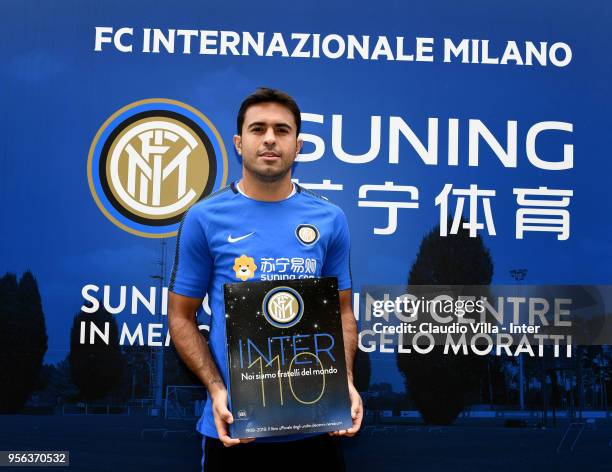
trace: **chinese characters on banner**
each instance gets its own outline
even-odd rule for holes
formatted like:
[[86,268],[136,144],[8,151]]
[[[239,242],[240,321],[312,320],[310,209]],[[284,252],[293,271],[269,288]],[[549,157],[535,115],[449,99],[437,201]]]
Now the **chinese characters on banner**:
[[[515,216],[515,239],[523,239],[526,232],[546,232],[555,233],[558,240],[567,240],[570,235],[570,215],[568,209],[573,190],[551,189],[541,186],[537,188],[514,188],[512,193],[516,196],[517,210]],[[467,215],[463,222],[463,229],[469,230],[469,237],[476,237],[480,230],[491,236],[496,235],[492,206],[492,201],[496,195],[496,190],[486,189],[479,189],[477,185],[471,184],[468,189],[456,188],[447,183],[436,197],[434,204],[439,207],[440,227],[440,236],[444,237],[450,234],[457,234],[467,201]],[[375,235],[387,236],[395,233],[398,227],[398,212],[402,209],[419,209],[419,191],[417,187],[408,185],[398,185],[391,181],[387,181],[383,184],[365,184],[360,186],[358,194],[358,207],[387,209],[387,225],[383,228],[372,228]],[[342,191],[344,186],[326,179],[321,183],[306,183],[293,179],[306,189],[329,191]],[[368,192],[392,192],[395,197],[404,197],[403,200],[376,200],[368,198]],[[454,211],[450,231],[448,227],[449,206],[452,209],[454,204]]]

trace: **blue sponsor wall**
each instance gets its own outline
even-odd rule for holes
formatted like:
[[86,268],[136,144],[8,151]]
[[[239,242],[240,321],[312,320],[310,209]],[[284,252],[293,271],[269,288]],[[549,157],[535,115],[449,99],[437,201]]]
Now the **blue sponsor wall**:
[[[605,146],[610,126],[610,6],[604,2],[456,2],[439,0],[432,2],[203,2],[189,1],[173,2],[3,2],[0,78],[1,82],[0,200],[4,218],[0,273],[34,273],[43,304],[48,342],[44,364],[57,364],[69,355],[71,322],[83,303],[84,286],[110,287],[112,304],[119,300],[121,285],[128,288],[128,307],[114,317],[119,324],[149,323],[154,317],[141,307],[131,315],[129,290],[158,287],[161,240],[127,230],[104,215],[88,180],[88,158],[97,133],[115,112],[141,100],[164,99],[180,102],[204,115],[218,132],[215,142],[219,176],[214,182],[214,191],[240,176],[241,162],[232,145],[237,110],[243,98],[259,86],[278,88],[290,93],[302,108],[305,148],[293,176],[306,185],[329,181],[342,190],[314,190],[340,205],[348,217],[351,233],[353,283],[356,293],[365,285],[404,285],[423,237],[445,219],[436,200],[448,183],[455,189],[489,190],[490,226],[482,198],[476,200],[478,231],[494,262],[493,284],[513,284],[510,269],[528,268],[528,284],[605,284],[610,283],[612,199],[607,195],[612,165]],[[557,228],[517,234],[519,202],[514,190],[541,187],[562,192],[556,195],[535,197],[564,203],[545,225]],[[372,352],[370,385],[387,383],[399,394],[406,389],[394,355]],[[374,229],[388,227],[390,209],[367,206],[372,201],[417,203],[417,207],[397,209],[397,228],[378,235]],[[264,41],[244,55],[245,32]],[[165,278],[169,275],[175,237],[167,239]],[[167,39],[158,52],[146,52],[145,36],[152,51],[156,33]],[[220,39],[237,40],[236,50],[222,51]],[[458,197],[450,194],[447,215],[454,215]],[[136,430],[148,428],[148,417],[129,425]],[[105,431],[107,419],[99,417],[90,424]],[[382,186],[391,181],[398,191],[366,186]],[[169,51],[168,37],[175,35],[174,51]],[[71,449],[71,444],[53,444],[54,449]],[[462,216],[470,218],[467,196]],[[86,461],[104,460],[91,452]],[[171,223],[166,234],[175,232],[178,223]],[[7,421],[6,431],[20,426]],[[390,458],[389,470],[400,465]],[[188,51],[184,38],[192,37]]]

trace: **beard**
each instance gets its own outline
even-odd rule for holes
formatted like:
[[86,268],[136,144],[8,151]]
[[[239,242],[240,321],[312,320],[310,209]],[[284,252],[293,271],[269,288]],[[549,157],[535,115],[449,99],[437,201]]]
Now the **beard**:
[[271,183],[279,181],[289,172],[293,163],[286,164],[282,160],[282,166],[278,168],[273,168],[269,166],[261,168],[255,165],[248,159],[243,159],[243,165],[251,174],[259,180],[266,183]]

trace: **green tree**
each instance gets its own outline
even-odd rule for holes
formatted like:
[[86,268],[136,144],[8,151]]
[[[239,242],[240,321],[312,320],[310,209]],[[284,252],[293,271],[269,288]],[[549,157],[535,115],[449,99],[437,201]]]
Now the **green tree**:
[[43,359],[46,352],[48,339],[46,329],[40,294],[36,280],[31,272],[27,270],[18,282],[15,274],[7,274],[0,279],[0,386],[0,413],[16,413],[22,409],[33,392],[37,387]]
[[356,388],[360,392],[364,392],[368,390],[370,382],[371,374],[371,364],[369,354],[358,349],[357,350],[354,362],[354,384]]
[[[435,424],[451,424],[466,406],[469,402],[481,397],[481,378],[485,378],[487,374],[486,358],[471,353],[467,355],[443,354],[444,346],[437,345],[429,354],[398,353],[397,358],[398,369],[404,375],[407,390],[426,423]],[[493,273],[493,263],[491,257],[480,236],[472,238],[464,227],[462,218],[458,234],[440,237],[439,225],[423,238],[415,261],[409,273],[408,285],[490,285]]]
[[123,346],[122,350],[126,363],[125,379],[126,393],[129,398],[136,399],[148,398],[150,390],[151,377],[151,357],[153,348],[149,346],[136,344],[131,346]]
[[[86,401],[91,401],[103,398],[110,395],[116,395],[121,392],[124,376],[125,362],[119,344],[117,324],[114,317],[101,306],[95,313],[80,312],[75,316],[71,331],[69,360],[72,378],[79,391],[79,396]],[[93,323],[99,331],[105,332],[108,322],[109,341],[108,345],[99,337],[94,338],[94,342],[90,345],[90,332]],[[85,344],[80,342],[82,323],[84,321],[84,334]]]
[[56,405],[66,401],[74,400],[78,391],[72,380],[68,358],[67,357],[56,364],[44,364],[41,372],[40,381],[40,389],[37,393],[39,394],[42,403],[47,404]]

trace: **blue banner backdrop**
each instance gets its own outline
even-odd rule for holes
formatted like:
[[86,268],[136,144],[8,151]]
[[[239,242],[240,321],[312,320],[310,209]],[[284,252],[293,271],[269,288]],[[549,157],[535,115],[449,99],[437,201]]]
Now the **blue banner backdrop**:
[[[489,2],[285,2],[127,2],[114,1],[4,2],[2,8],[0,151],[0,197],[5,221],[0,256],[0,272],[21,275],[29,269],[38,283],[48,338],[44,364],[57,366],[69,355],[73,320],[86,299],[105,299],[118,324],[145,329],[165,302],[158,289],[167,283],[180,215],[190,203],[240,177],[241,162],[233,147],[237,110],[243,98],[259,86],[280,88],[294,97],[302,109],[304,147],[293,177],[343,208],[350,222],[354,292],[366,285],[405,285],[423,238],[433,230],[443,237],[452,237],[460,225],[489,249],[494,267],[492,284],[515,284],[512,270],[527,269],[523,284],[610,284],[612,200],[608,194],[612,163],[604,151],[610,127],[610,5],[604,2],[513,2],[493,5]],[[151,134],[147,145],[156,146],[172,136],[202,144],[207,151],[201,156],[191,149],[156,181],[150,174],[157,172],[141,150],[133,162],[132,185],[140,181],[140,194],[130,191],[128,180],[104,184],[109,175],[127,173],[128,164],[113,162],[112,150],[103,149],[109,135],[126,133],[121,124],[152,111],[164,110],[175,124],[162,139]],[[370,385],[383,385],[399,395],[406,389],[395,355],[372,352]],[[156,289],[150,310],[134,290],[148,299],[152,288]],[[168,186],[180,196],[168,204]],[[164,338],[166,332],[157,330],[152,345]],[[132,195],[132,211],[116,202],[129,200]],[[167,187],[155,201],[155,185]]]

